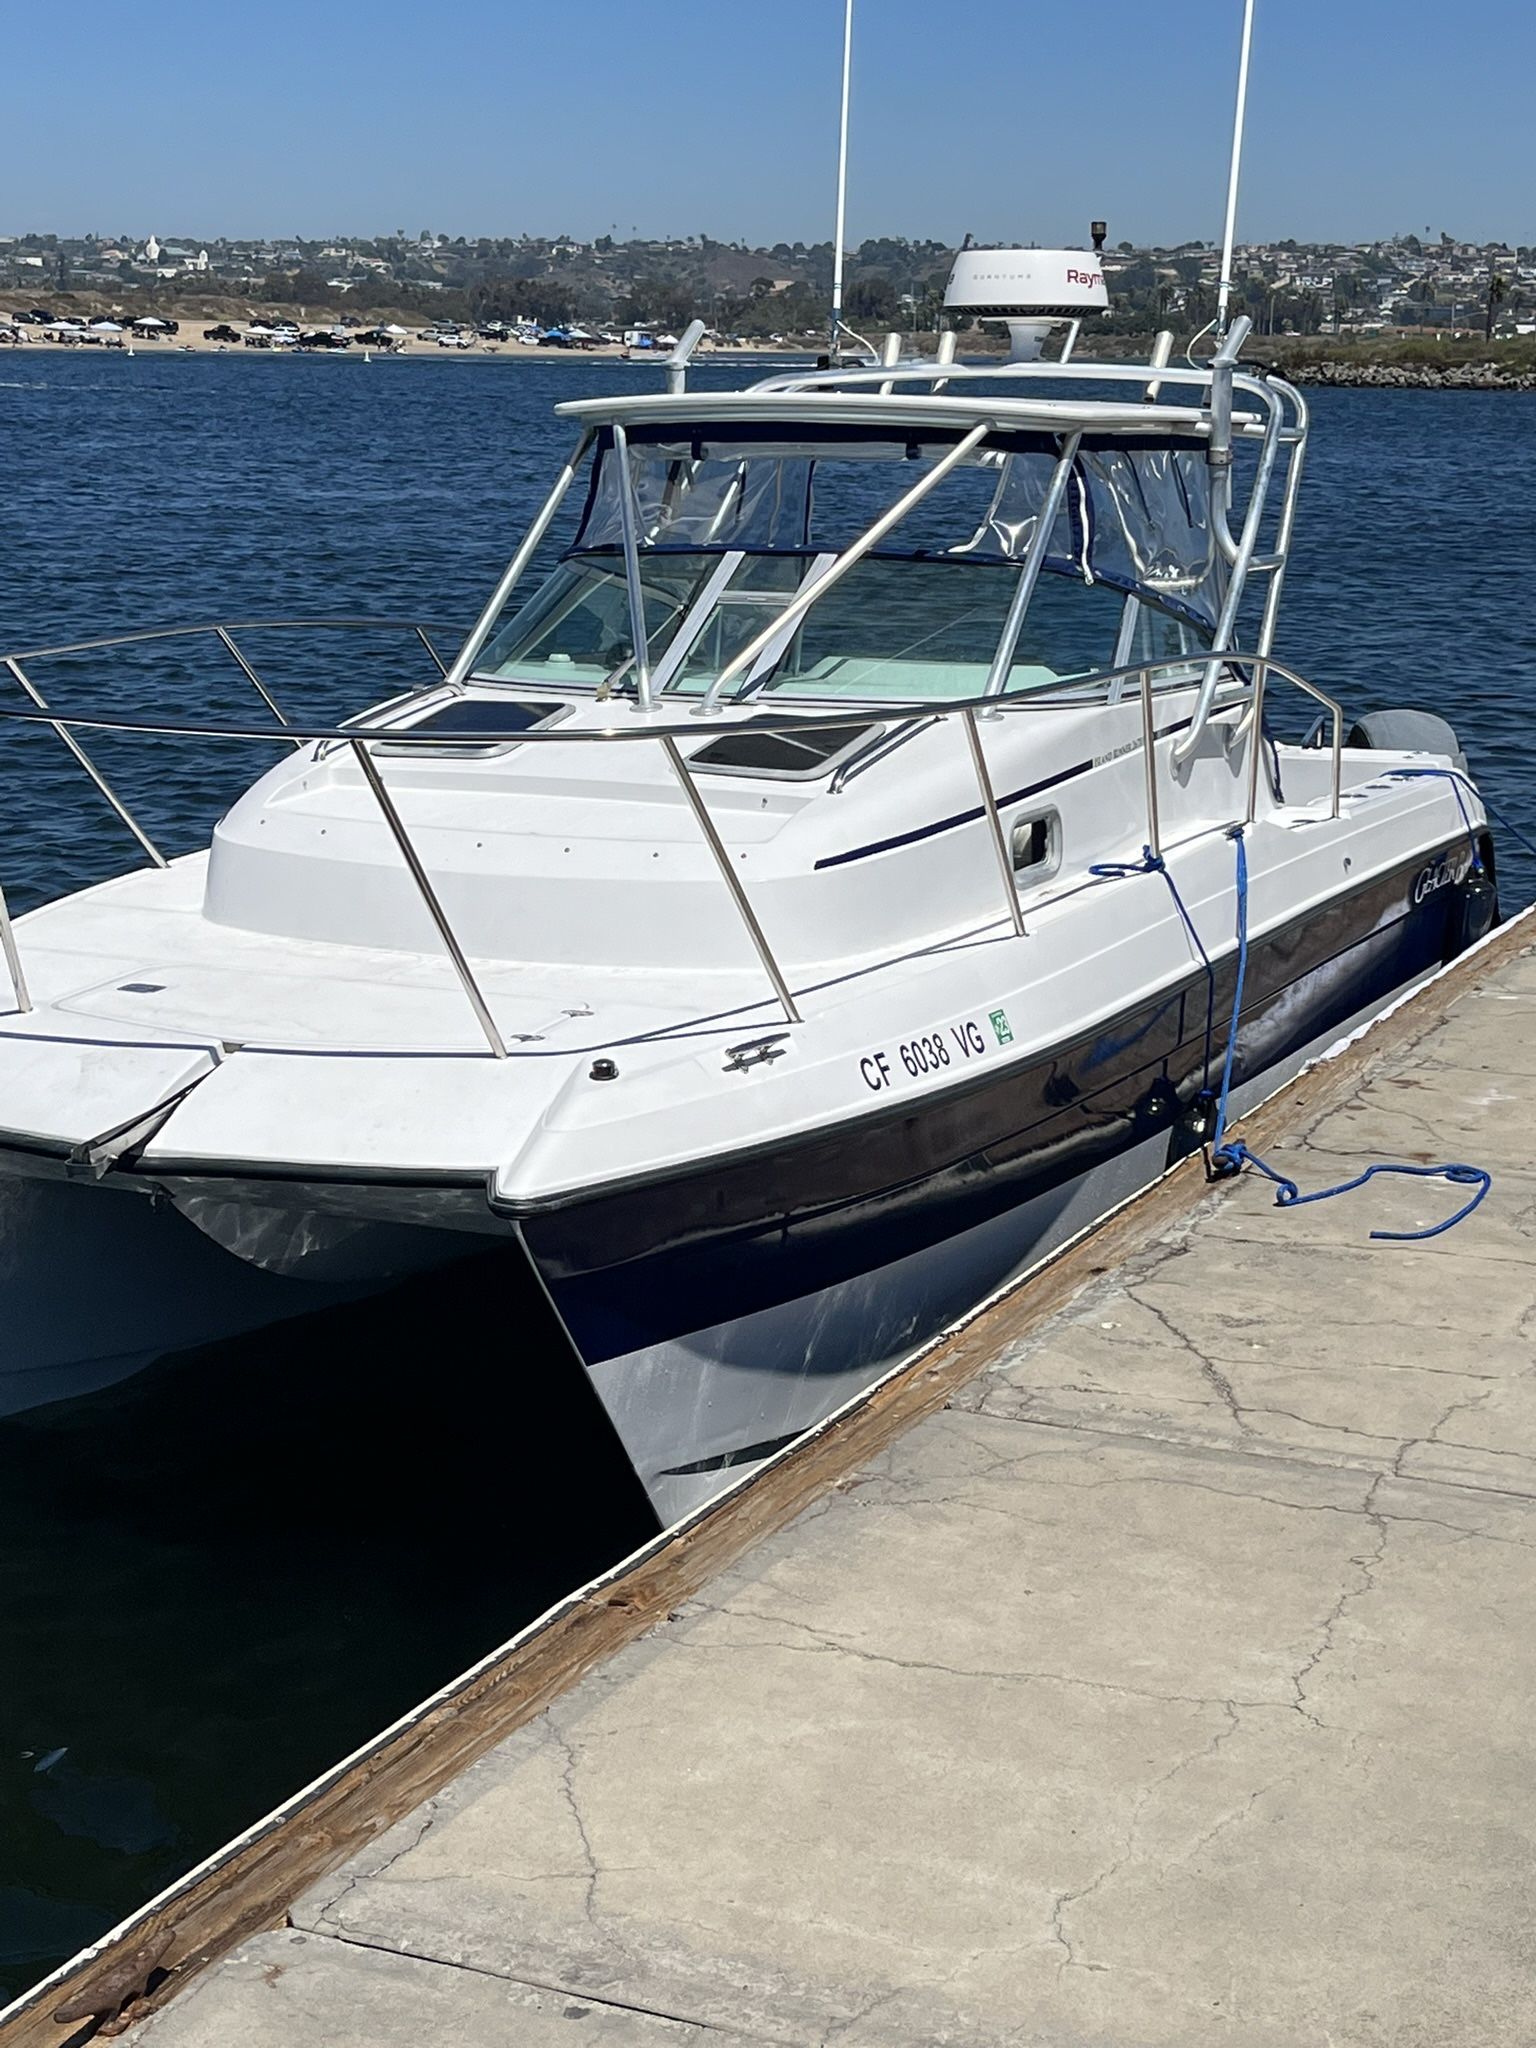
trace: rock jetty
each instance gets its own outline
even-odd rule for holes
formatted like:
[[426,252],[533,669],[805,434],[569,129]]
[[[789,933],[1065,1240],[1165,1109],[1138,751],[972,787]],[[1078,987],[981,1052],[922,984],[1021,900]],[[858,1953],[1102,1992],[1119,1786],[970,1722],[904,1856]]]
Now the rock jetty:
[[1448,366],[1408,363],[1377,363],[1325,360],[1286,365],[1283,373],[1296,384],[1347,387],[1410,389],[1457,389],[1527,391],[1536,390],[1536,373],[1512,372],[1492,361],[1463,363]]

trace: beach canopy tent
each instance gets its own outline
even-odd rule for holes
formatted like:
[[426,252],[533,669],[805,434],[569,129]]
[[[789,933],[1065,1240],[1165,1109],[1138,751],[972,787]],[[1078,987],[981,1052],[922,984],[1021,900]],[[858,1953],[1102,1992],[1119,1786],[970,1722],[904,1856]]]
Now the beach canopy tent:
[[165,320],[153,315],[137,317],[132,324],[137,329],[156,329],[168,327],[169,323]]
[[395,337],[407,336],[410,330],[396,323],[387,323],[379,331],[383,334]]
[[120,323],[107,319],[95,319],[90,324],[91,331],[98,333],[120,334],[125,331]]

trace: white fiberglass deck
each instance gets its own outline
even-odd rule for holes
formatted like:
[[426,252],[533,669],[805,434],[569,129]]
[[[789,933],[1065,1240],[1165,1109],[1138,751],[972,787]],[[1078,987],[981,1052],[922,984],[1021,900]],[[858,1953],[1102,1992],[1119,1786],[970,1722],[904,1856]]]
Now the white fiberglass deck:
[[[145,1157],[369,1170],[496,1174],[505,1193],[538,1194],[846,1121],[875,1106],[858,1063],[870,1048],[1006,1007],[1014,1057],[1087,1027],[1200,963],[1158,878],[1060,879],[1025,897],[1027,937],[1016,938],[979,895],[970,931],[924,950],[796,987],[806,1016],[778,1059],[747,1075],[729,1069],[724,1049],[783,1027],[773,996],[755,966],[705,975],[666,967],[667,917],[656,920],[654,966],[644,971],[475,959],[475,975],[509,1048],[506,1061],[492,1059],[449,963],[441,953],[338,945],[230,928],[202,915],[204,857],[121,877],[19,922],[36,1008],[3,1020],[0,1128],[82,1145],[204,1074],[147,1149]],[[1342,869],[1360,883],[1453,828],[1454,801],[1443,785],[1372,780],[1347,799],[1345,818],[1329,822],[1316,802],[1270,813],[1248,836],[1255,935],[1326,902]],[[1207,826],[1168,854],[1184,899],[1214,954],[1228,951],[1233,849],[1223,830]],[[961,835],[983,881],[987,859],[979,824]],[[621,1087],[591,1079],[596,1055],[619,1062]],[[897,1071],[891,1087],[920,1099],[928,1081]],[[1288,764],[1295,775],[1326,765],[1316,754]]]

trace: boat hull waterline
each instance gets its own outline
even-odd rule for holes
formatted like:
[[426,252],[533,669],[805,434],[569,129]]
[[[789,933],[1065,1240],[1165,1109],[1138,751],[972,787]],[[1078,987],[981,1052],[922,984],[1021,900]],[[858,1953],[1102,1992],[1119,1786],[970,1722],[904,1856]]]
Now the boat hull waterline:
[[[485,1354],[489,1370],[586,1368],[663,1524],[686,1513],[849,1399],[893,1364],[1153,1179],[1192,1142],[1189,1107],[1220,1066],[1236,963],[1229,951],[1210,980],[1199,971],[1071,1042],[995,1066],[968,1087],[909,1097],[850,1128],[559,1203],[493,1213],[483,1185],[352,1185],[232,1174],[101,1180],[55,1160],[0,1150],[0,1200],[5,1218],[0,1323],[9,1333],[0,1378],[0,1415],[105,1386],[160,1358],[332,1305],[417,1270],[490,1248],[507,1263],[507,1319]],[[1470,884],[1465,839],[1323,905],[1253,945],[1236,1060],[1237,1102],[1259,1099],[1306,1058],[1482,935],[1492,900]],[[1460,878],[1423,896],[1414,884],[1428,857]]]

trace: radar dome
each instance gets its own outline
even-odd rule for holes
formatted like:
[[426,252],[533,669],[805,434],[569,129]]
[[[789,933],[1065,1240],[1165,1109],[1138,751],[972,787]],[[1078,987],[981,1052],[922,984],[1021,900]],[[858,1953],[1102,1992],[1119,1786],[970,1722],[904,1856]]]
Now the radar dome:
[[1108,298],[1100,256],[1082,250],[966,247],[957,254],[945,291],[944,310],[978,319],[999,320],[1009,326],[1012,361],[1037,359],[1052,325],[1108,310]]

